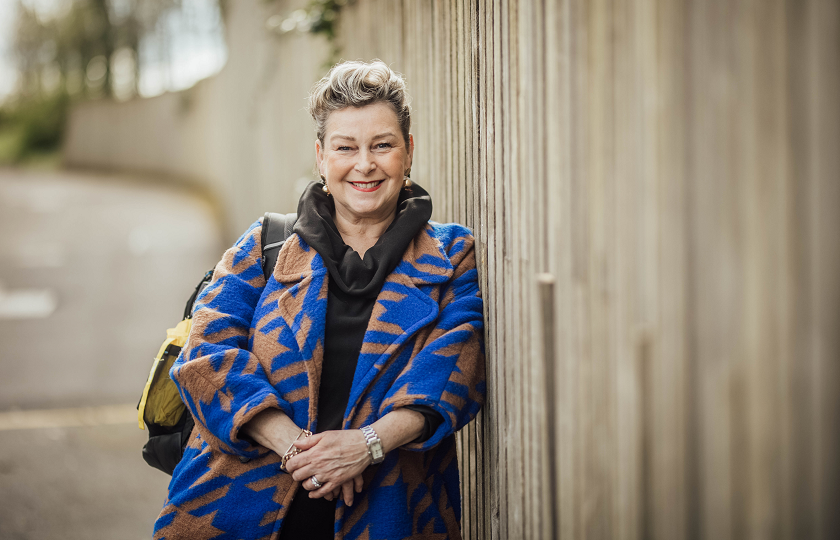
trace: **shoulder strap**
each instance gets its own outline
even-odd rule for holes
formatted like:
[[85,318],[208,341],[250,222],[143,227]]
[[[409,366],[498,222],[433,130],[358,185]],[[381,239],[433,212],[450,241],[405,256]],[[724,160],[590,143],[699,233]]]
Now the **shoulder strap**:
[[266,279],[272,274],[276,263],[279,252],[286,239],[293,233],[293,228],[297,218],[297,213],[282,214],[267,212],[264,217],[261,236],[261,240],[263,259],[263,272]]

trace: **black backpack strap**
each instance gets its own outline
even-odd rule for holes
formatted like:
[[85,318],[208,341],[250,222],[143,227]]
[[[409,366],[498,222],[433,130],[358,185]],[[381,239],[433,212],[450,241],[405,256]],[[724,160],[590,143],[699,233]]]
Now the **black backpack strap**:
[[196,287],[187,302],[185,308],[183,319],[191,318],[195,301],[197,297],[206,287],[212,279],[214,270],[207,271],[202,279]]
[[297,218],[297,213],[282,214],[267,212],[264,217],[262,228],[261,240],[263,259],[263,272],[266,280],[272,274],[281,248],[285,241],[293,232],[294,224]]

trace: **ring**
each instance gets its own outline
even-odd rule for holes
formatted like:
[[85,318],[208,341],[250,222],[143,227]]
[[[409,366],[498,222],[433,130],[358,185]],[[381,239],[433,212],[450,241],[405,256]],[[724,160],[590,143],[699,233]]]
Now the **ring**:
[[322,487],[323,484],[318,481],[314,475],[310,477],[310,479],[315,487],[318,488]]

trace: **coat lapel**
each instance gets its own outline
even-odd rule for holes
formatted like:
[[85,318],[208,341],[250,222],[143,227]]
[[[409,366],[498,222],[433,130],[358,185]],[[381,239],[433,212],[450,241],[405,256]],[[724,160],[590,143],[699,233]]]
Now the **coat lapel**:
[[[323,359],[323,349],[328,292],[328,272],[320,256],[295,234],[291,238],[294,242],[287,241],[278,257],[273,276],[279,285],[276,295],[277,309],[280,319],[290,329],[307,374],[306,395],[308,399],[308,427],[313,428],[317,410],[318,397]],[[292,378],[295,362],[285,361],[282,369],[287,370],[287,377]],[[305,392],[301,386],[300,393]]]
[[402,345],[424,327],[435,320],[439,313],[438,301],[430,295],[432,288],[450,280],[454,270],[439,241],[433,235],[433,228],[428,224],[410,243],[401,262],[385,281],[376,301],[359,356],[344,422],[348,426],[362,397],[390,357],[396,353]]
[[[409,244],[401,262],[385,281],[376,301],[359,356],[345,418],[349,422],[361,398],[390,358],[407,341],[419,331],[437,318],[439,311],[438,300],[431,294],[437,287],[451,279],[454,270],[431,226],[427,225]],[[328,272],[321,257],[295,234],[293,242],[287,242],[278,258],[273,276],[279,284],[279,289],[268,301],[276,299],[280,318],[292,331],[308,376],[309,426],[313,428],[313,420],[316,415],[322,365],[328,291]]]

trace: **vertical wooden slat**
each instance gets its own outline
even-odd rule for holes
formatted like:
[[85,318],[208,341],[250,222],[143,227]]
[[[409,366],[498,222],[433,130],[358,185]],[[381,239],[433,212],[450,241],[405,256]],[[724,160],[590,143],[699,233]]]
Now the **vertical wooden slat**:
[[651,122],[653,129],[651,175],[655,179],[654,210],[660,224],[652,234],[656,259],[651,274],[655,280],[647,285],[658,295],[651,309],[654,339],[649,348],[647,387],[653,395],[645,398],[653,410],[646,409],[650,436],[645,432],[646,452],[643,457],[648,464],[646,481],[651,488],[645,503],[645,525],[655,539],[679,539],[698,534],[696,526],[686,521],[690,495],[695,491],[688,475],[687,429],[694,380],[687,379],[686,296],[687,270],[685,167],[685,113],[687,96],[685,70],[685,6],[680,3],[657,2],[652,8],[655,24],[652,31],[656,37],[648,56],[646,78],[654,88],[645,92],[655,92]]
[[[488,435],[486,442],[488,465],[485,481],[489,482],[487,488],[489,492],[487,512],[484,538],[495,540],[506,538],[502,515],[505,507],[506,486],[504,482],[504,450],[500,438],[500,430],[503,423],[504,413],[501,406],[504,395],[500,369],[501,362],[494,361],[498,356],[496,321],[498,313],[494,299],[485,295],[488,305],[485,311],[488,315],[486,328],[488,339],[488,407],[484,408]],[[495,190],[495,180],[492,153],[494,135],[492,126],[494,95],[492,56],[493,16],[493,0],[483,0],[478,16],[480,31],[481,105],[481,119],[480,138],[482,153],[480,175],[482,183],[482,216],[480,231],[484,239],[485,250],[484,261],[487,266],[486,287],[495,282],[497,253],[494,234],[495,215],[493,201]]]
[[840,6],[831,1],[810,1],[805,4],[807,23],[805,52],[797,61],[807,64],[806,101],[799,104],[807,116],[807,130],[804,140],[793,139],[796,150],[804,154],[807,201],[805,208],[809,215],[807,237],[810,270],[807,279],[809,310],[807,318],[811,324],[808,337],[812,370],[810,382],[814,390],[808,406],[804,407],[798,418],[812,420],[813,496],[809,498],[815,510],[815,537],[828,539],[840,536],[840,517],[835,510],[840,504],[840,469],[836,457],[840,452],[840,403],[836,383],[840,378],[840,367],[837,360],[840,349],[840,334],[836,330],[840,324],[837,307],[840,302],[840,290],[836,276],[840,274],[840,254],[836,232],[840,227],[840,218],[836,210],[840,201],[840,154],[836,150],[840,145],[840,38]]

